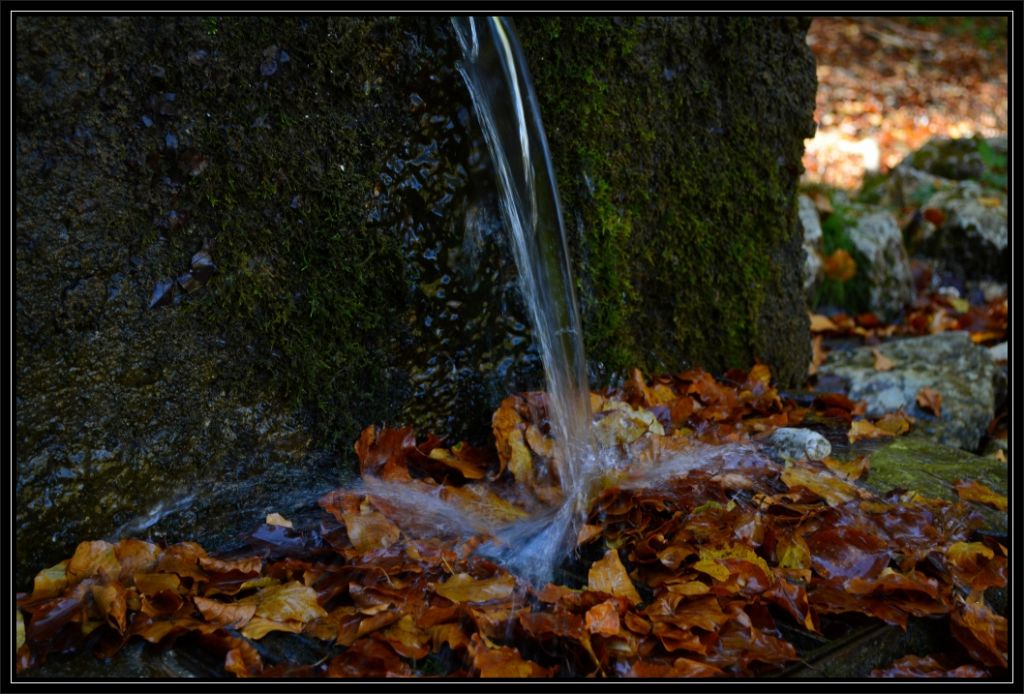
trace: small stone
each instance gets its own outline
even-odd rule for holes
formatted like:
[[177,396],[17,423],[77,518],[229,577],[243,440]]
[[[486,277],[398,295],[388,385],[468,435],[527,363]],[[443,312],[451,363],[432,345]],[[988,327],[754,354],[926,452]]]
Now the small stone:
[[216,267],[208,251],[204,249],[199,251],[192,256],[191,263],[192,275],[199,283],[205,283],[215,271]]
[[1008,361],[1008,343],[1005,341],[989,348],[988,347],[989,354],[993,361],[999,363],[1004,363]]
[[155,285],[149,304],[149,308],[152,309],[161,306],[169,305],[172,302],[174,281],[168,278],[165,278],[158,281]]
[[142,115],[142,122],[144,126],[148,128],[153,126],[154,125],[154,121],[146,115]]
[[818,433],[808,429],[796,428],[781,428],[774,431],[768,440],[778,454],[794,459],[804,459],[818,461],[823,460],[831,454],[831,444],[825,437]]
[[168,132],[165,136],[165,143],[167,148],[173,150],[177,150],[178,146],[178,140],[177,136],[173,133]]

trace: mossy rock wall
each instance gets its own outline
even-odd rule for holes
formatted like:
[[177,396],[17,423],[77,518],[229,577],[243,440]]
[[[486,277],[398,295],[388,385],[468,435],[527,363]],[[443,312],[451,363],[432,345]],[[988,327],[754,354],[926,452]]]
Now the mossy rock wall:
[[[17,575],[20,588],[36,570],[70,555],[78,541],[119,533],[223,544],[260,521],[264,512],[295,510],[353,474],[352,443],[364,425],[383,422],[471,435],[485,433],[491,411],[505,393],[543,383],[501,231],[484,145],[456,69],[457,48],[446,17],[98,17],[20,16],[15,18]],[[520,18],[516,23],[536,85],[561,188],[589,353],[597,382],[632,366],[675,370],[696,364],[714,370],[766,361],[784,384],[800,381],[809,358],[795,192],[804,137],[813,131],[814,68],[804,37],[807,22],[777,18]],[[198,284],[184,278],[194,253],[206,249],[218,270]],[[162,305],[151,307],[161,281],[176,281]]]

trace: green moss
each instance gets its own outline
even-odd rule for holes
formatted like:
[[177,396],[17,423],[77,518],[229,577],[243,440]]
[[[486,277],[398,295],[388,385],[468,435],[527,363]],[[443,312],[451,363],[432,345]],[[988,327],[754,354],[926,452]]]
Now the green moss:
[[[794,168],[778,161],[800,162],[799,139],[794,140],[792,119],[771,124],[777,143],[765,136],[765,113],[770,85],[761,86],[764,96],[751,97],[751,42],[766,41],[763,30],[743,20],[703,19],[682,23],[653,18],[550,18],[521,18],[518,24],[545,121],[574,248],[588,355],[614,373],[636,366],[651,370],[697,365],[716,370],[749,365],[757,358],[779,364],[783,381],[795,379],[804,369],[783,363],[800,355],[781,357],[766,346],[781,327],[765,320],[767,295],[783,293],[777,251],[795,236]],[[716,60],[708,61],[703,52],[715,50]],[[763,65],[764,71],[781,70],[779,65]]]

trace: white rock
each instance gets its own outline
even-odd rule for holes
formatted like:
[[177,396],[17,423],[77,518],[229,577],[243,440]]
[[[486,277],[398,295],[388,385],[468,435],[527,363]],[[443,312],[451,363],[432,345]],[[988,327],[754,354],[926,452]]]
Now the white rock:
[[831,452],[831,445],[827,439],[820,434],[809,429],[795,428],[781,428],[774,431],[768,440],[780,455],[795,459],[805,459],[819,461],[829,456]]

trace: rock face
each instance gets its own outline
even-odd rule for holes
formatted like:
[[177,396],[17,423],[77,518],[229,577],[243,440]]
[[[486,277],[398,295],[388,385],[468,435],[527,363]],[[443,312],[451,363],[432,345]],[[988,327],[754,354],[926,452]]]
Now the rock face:
[[854,247],[868,261],[864,271],[864,280],[869,286],[869,307],[881,316],[890,317],[894,316],[913,300],[913,282],[908,257],[900,230],[892,213],[884,209],[865,205],[851,205],[846,212],[856,221],[846,231]]
[[810,197],[803,195],[799,195],[799,218],[803,234],[803,244],[805,255],[804,271],[803,275],[804,289],[810,299],[812,295],[814,287],[819,280],[822,270],[822,241],[823,237],[820,219],[817,209]]
[[[976,450],[995,412],[995,379],[997,370],[987,350],[972,343],[967,332],[950,332],[923,337],[887,342],[875,348],[867,347],[833,351],[818,372],[823,376],[837,376],[849,381],[849,396],[855,400],[867,400],[867,414],[873,417],[900,409],[917,419],[917,426],[940,443],[972,451]],[[925,386],[941,393],[941,413],[938,417],[920,407],[917,402],[917,395]],[[893,362],[893,369],[886,371],[875,371],[873,348]]]
[[[509,391],[539,387],[541,378],[500,225],[486,150],[455,65],[458,48],[444,17],[93,17],[21,16],[16,19],[16,346],[17,582],[22,589],[37,570],[69,555],[79,540],[110,536],[122,528],[172,540],[191,538],[212,547],[286,506],[336,485],[352,475],[351,443],[368,423],[408,423],[458,435],[488,430],[492,408]],[[537,89],[560,184],[591,361],[599,378],[632,366],[676,369],[695,363],[714,370],[766,361],[782,384],[801,379],[810,355],[800,271],[803,262],[795,192],[804,138],[813,133],[814,64],[804,40],[808,20],[722,18],[524,18],[516,23]]]
[[958,276],[976,279],[991,278],[1005,283],[1009,281],[1010,259],[1008,248],[1008,214],[1005,194],[986,191],[974,181],[963,181],[932,196],[926,204],[926,208],[942,211],[944,219],[939,225],[927,225],[917,248],[922,255],[939,260],[944,268]]

